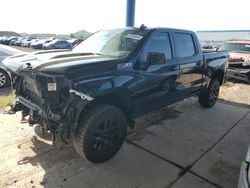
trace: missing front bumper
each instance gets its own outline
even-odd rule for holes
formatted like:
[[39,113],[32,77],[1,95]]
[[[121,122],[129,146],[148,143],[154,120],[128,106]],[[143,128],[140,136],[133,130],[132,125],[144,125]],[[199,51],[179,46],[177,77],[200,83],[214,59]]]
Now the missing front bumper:
[[250,83],[250,69],[244,69],[232,68],[228,68],[227,72],[227,76],[228,78],[232,78],[238,80],[244,81],[245,82]]

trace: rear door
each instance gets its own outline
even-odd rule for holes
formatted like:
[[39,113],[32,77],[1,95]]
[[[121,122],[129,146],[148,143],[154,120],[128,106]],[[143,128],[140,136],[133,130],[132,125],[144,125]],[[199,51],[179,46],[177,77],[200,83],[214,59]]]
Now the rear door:
[[176,89],[180,91],[178,94],[181,95],[178,97],[184,98],[195,93],[200,89],[202,82],[203,71],[204,67],[203,54],[200,50],[199,46],[197,45],[198,41],[198,39],[190,32],[174,32],[173,34],[175,49],[175,55],[176,55],[175,59],[180,68],[180,75],[178,79],[178,85]]

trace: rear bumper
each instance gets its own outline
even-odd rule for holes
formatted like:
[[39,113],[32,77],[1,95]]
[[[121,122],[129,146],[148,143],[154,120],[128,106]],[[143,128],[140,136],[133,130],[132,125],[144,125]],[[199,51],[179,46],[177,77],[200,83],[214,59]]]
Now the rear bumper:
[[250,83],[250,69],[246,69],[232,68],[229,67],[227,71],[227,77],[232,78],[239,80],[240,80]]
[[242,162],[241,167],[240,174],[238,182],[238,188],[250,188],[248,178],[249,174],[248,176],[250,165],[250,146],[249,146],[246,157],[245,161]]

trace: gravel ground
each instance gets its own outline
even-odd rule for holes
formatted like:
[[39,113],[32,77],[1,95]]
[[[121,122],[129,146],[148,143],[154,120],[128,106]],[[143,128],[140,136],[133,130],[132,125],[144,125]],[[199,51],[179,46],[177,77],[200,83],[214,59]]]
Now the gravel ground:
[[219,98],[226,102],[234,103],[242,105],[246,105],[246,106],[250,107],[250,85],[248,84],[243,83],[239,83],[227,82],[222,86],[220,90],[220,94]]
[[15,46],[10,46],[12,47],[19,50],[26,52],[29,52],[38,51],[35,49],[27,47]]

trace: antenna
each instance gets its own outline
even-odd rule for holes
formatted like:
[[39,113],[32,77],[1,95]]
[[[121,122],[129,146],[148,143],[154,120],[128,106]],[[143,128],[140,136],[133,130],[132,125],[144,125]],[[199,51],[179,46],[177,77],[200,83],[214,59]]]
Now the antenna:
[[139,29],[140,30],[145,30],[147,27],[143,24],[142,24]]

